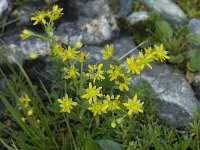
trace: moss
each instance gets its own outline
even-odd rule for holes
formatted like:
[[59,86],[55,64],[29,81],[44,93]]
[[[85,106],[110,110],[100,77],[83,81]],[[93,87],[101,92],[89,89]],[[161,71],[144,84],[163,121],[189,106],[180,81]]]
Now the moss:
[[132,10],[131,8],[132,11],[130,12],[134,12],[144,10],[148,10],[148,7],[144,4],[137,1],[133,1]]
[[186,12],[188,17],[191,18],[200,18],[200,8],[199,10],[200,6],[200,1],[198,0],[176,0],[176,3]]

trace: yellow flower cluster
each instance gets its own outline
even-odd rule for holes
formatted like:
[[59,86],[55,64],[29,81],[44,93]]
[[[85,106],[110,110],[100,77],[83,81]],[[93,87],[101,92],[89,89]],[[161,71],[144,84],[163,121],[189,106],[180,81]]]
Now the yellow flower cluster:
[[46,22],[47,18],[51,21],[53,21],[59,19],[62,15],[63,8],[58,8],[58,5],[54,5],[51,11],[40,11],[36,12],[36,13],[32,18],[31,16],[31,21],[34,21],[34,24],[32,25],[37,25],[39,22],[43,24],[44,25],[46,25],[47,21]]
[[108,43],[105,47],[105,50],[101,50],[100,52],[102,53],[103,57],[103,59],[107,59],[111,57],[112,56],[114,52],[114,48],[113,45],[108,45]]
[[144,49],[145,53],[144,55],[142,52],[139,52],[139,55],[137,59],[135,61],[135,57],[133,56],[132,56],[126,60],[127,62],[127,69],[128,69],[127,73],[133,73],[140,74],[141,70],[146,66],[147,66],[152,69],[152,66],[148,63],[155,61],[153,60],[158,60],[162,62],[167,59],[169,59],[168,52],[164,50],[163,44],[162,44],[159,46],[155,45],[153,50],[152,47],[149,47]]
[[[61,17],[63,13],[62,14],[63,8],[58,8],[58,5],[55,5],[53,6],[51,11],[47,11],[41,10],[43,11],[37,11],[34,16],[31,17],[31,21],[34,21],[33,25],[38,25],[36,24],[40,23],[45,26],[45,30],[50,32],[49,33],[49,34],[52,33],[53,30],[52,25],[53,22]],[[25,29],[24,29],[20,35],[23,40],[29,38],[30,36],[34,36],[38,37],[42,38],[40,37],[43,37],[29,30]]]
[[84,61],[89,59],[90,57],[90,53],[86,53],[86,54],[82,52],[80,53],[81,52],[76,50],[79,49],[82,47],[82,43],[79,41],[75,43],[74,47],[68,46],[67,50],[66,48],[65,50],[60,44],[56,44],[52,50],[53,55],[57,56],[62,57],[63,62],[65,62],[65,61],[74,59],[80,62],[81,63],[85,62]]
[[104,80],[105,78],[103,75],[104,71],[102,70],[103,64],[95,65],[97,64],[93,65],[88,65],[89,71],[88,69],[88,73],[86,73],[86,76],[91,78],[89,79],[93,79],[94,84],[97,78],[98,81],[99,80]]
[[[105,95],[101,94],[101,91],[102,87],[98,87],[97,89],[95,85],[93,88],[92,83],[89,83],[89,86],[87,90],[86,88],[86,92],[83,96],[82,94],[82,98],[88,99],[88,103],[91,105],[88,109],[89,110],[93,113],[94,116],[99,115],[100,115],[103,113],[107,113],[107,111],[111,111],[120,110],[122,106],[122,104],[120,100],[119,101],[120,95],[117,95],[116,97],[113,95],[110,96],[109,94]],[[132,99],[134,100],[129,99],[128,102],[129,103],[123,103],[124,106],[129,110],[128,115],[132,115],[134,113],[141,112],[142,114],[142,107],[143,103],[139,103],[141,102],[137,99],[137,95]]]
[[[140,75],[141,70],[146,66],[147,66],[151,69],[153,68],[152,67],[150,63],[155,60],[163,61],[170,58],[167,55],[167,51],[165,51],[162,44],[159,46],[154,45],[154,48],[151,47],[144,49],[145,53],[139,52],[138,58],[136,60],[134,56],[127,58],[127,69],[126,73],[123,69],[122,65],[114,65],[110,64],[110,68],[106,71],[102,71],[103,65],[102,63],[93,65],[88,65],[89,70],[86,74],[89,78],[93,80],[93,84],[97,80],[104,80],[105,78],[105,73],[107,73],[109,78],[110,78],[110,81],[114,81],[114,83],[118,86],[119,90],[124,91],[128,91],[129,89],[129,83],[131,79],[131,75],[135,73]],[[86,94],[82,95],[82,98],[88,99],[89,104],[92,105],[87,109],[92,112],[94,116],[99,115],[108,111],[111,111],[120,110],[122,106],[122,104],[120,100],[119,101],[120,95],[117,95],[115,98],[114,95],[105,95],[101,94],[102,87],[97,87],[92,85],[92,83],[89,83],[89,87],[87,88],[85,93]],[[139,112],[141,113],[143,112],[142,108],[143,104],[144,103],[139,101],[136,94],[132,99],[128,99],[128,103],[123,103],[123,105],[128,111],[127,115],[131,116],[131,115]],[[103,59],[107,59],[111,57],[113,53],[113,46],[106,45],[106,50],[101,50],[101,51],[103,55]],[[114,127],[116,122],[112,122],[112,126]]]
[[[79,41],[74,44],[74,46],[69,46],[65,48],[61,45],[57,43],[54,34],[53,34],[55,30],[54,25],[54,21],[60,18],[63,14],[63,9],[58,7],[58,5],[54,5],[50,11],[38,11],[35,15],[31,17],[31,21],[34,21],[33,25],[42,24],[46,32],[46,36],[40,35],[26,29],[22,31],[21,35],[22,39],[26,39],[31,36],[35,36],[41,39],[47,40],[49,42],[52,49],[51,55],[61,58],[62,64],[66,66],[63,67],[64,77],[69,84],[70,82],[70,88],[76,92],[77,92],[75,96],[79,100],[76,102],[69,98],[67,92],[62,99],[58,98],[57,101],[61,109],[60,112],[64,112],[71,113],[71,110],[80,103],[80,106],[86,108],[93,113],[93,116],[101,115],[110,112],[114,115],[119,111],[123,113],[123,117],[115,119],[111,123],[111,127],[115,128],[117,124],[119,124],[123,122],[124,117],[139,113],[143,113],[143,106],[144,102],[140,102],[136,94],[132,99],[124,100],[120,99],[120,94],[119,90],[123,92],[129,91],[129,85],[131,77],[134,73],[139,74],[146,66],[152,69],[151,62],[157,60],[162,62],[169,58],[167,50],[165,52],[163,45],[145,48],[144,52],[139,52],[138,57],[132,56],[126,59],[127,66],[126,64],[125,70],[121,65],[110,64],[110,66],[106,66],[104,63],[105,59],[111,59],[111,63],[113,61],[112,57],[114,53],[114,45],[106,45],[105,49],[101,50],[103,62],[94,64],[93,65],[89,64],[88,69],[85,73],[83,66],[86,60],[90,59],[90,53],[79,52],[79,49],[84,45]],[[116,85],[112,87],[112,91],[108,91],[106,87],[101,87],[101,81],[106,79],[108,77],[111,83]],[[25,108],[29,108],[29,102],[32,100],[26,95],[18,100],[22,103]],[[32,59],[34,59],[41,55],[32,52],[29,56]],[[34,110],[30,107],[27,112],[28,115],[32,115]],[[80,69],[77,69],[77,62],[81,63],[80,64]],[[83,87],[88,83],[89,83],[86,89]],[[117,95],[115,90],[115,89],[119,91]],[[83,98],[86,101],[82,101]]]

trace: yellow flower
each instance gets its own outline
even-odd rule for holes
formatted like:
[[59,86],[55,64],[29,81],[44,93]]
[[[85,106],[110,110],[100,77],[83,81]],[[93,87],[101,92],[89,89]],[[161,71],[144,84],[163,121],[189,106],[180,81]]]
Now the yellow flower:
[[57,44],[56,44],[52,51],[54,55],[63,55],[63,51],[64,49],[61,45]]
[[74,48],[79,49],[81,48],[83,44],[81,43],[83,42],[79,41],[75,43]]
[[76,57],[79,52],[80,51],[76,51],[73,47],[72,49],[69,45],[68,48],[68,49],[64,51],[63,60],[63,62],[67,60],[68,59],[72,59],[76,58]]
[[152,51],[153,51],[152,47],[147,47],[149,48],[144,48],[145,54],[148,55],[152,55]]
[[20,104],[21,102],[24,106],[25,107],[27,108],[29,105],[29,103],[31,100],[27,94],[24,94],[26,95],[20,98],[19,97]]
[[103,59],[106,59],[110,58],[113,54],[114,50],[113,49],[113,45],[108,45],[108,44],[105,46],[105,50],[101,50],[102,56],[103,54]]
[[138,112],[143,113],[142,106],[144,103],[145,102],[141,102],[140,104],[140,100],[137,99],[137,95],[135,95],[133,99],[128,99],[128,103],[123,103],[124,106],[129,110],[128,113],[129,116],[133,114],[138,113]]
[[111,123],[111,127],[114,128],[116,127],[116,122],[113,120]]
[[139,51],[139,56],[137,60],[136,61],[140,66],[141,71],[144,67],[146,64],[151,70],[152,68],[152,66],[148,63],[151,62],[153,61],[152,56],[151,54],[147,55],[144,56],[141,51],[140,53]]
[[129,57],[131,58],[127,58],[127,69],[128,69],[127,73],[134,72],[132,73],[137,72],[135,73],[140,74],[140,64],[138,62],[134,61],[134,56]]
[[28,38],[33,35],[35,34],[31,31],[26,29],[24,29],[23,31],[22,29],[22,34],[20,34],[20,37],[24,40]]
[[115,98],[113,94],[110,98],[110,95],[106,95],[106,100],[104,100],[104,104],[106,104],[108,109],[108,110],[112,111],[121,109],[120,108],[119,106],[120,100],[119,102],[120,95],[117,95]]
[[92,104],[92,107],[89,107],[88,110],[92,111],[93,115],[96,116],[97,114],[100,115],[103,113],[106,113],[107,106],[100,101],[94,100]]
[[39,22],[40,22],[45,25],[46,23],[45,17],[47,16],[46,12],[44,11],[39,11],[37,12],[36,12],[35,16],[31,17],[31,21],[35,21],[33,25],[37,25],[38,23]]
[[123,90],[129,91],[129,89],[128,84],[129,86],[129,81],[132,79],[128,77],[124,75],[123,74],[122,78],[117,81],[115,81],[115,84],[119,86],[120,91],[125,91]]
[[52,11],[47,13],[48,15],[47,16],[53,21],[58,19],[64,14],[60,12],[64,11],[63,10],[63,8],[58,8],[58,5],[54,5],[52,9]]
[[163,44],[159,45],[161,46],[154,45],[155,51],[153,53],[155,56],[155,60],[160,60],[162,62],[166,60],[164,59],[169,59],[169,58],[168,54],[167,56],[168,52],[164,50]]
[[27,115],[30,116],[34,115],[33,114],[33,109],[31,108],[29,109],[28,110]]
[[96,79],[99,80],[104,80],[105,78],[103,75],[104,71],[102,70],[101,70],[103,66],[103,64],[99,64],[98,66],[96,65],[88,65],[89,70],[87,74],[86,72],[86,76],[90,77],[91,80],[92,78],[94,83],[96,80]]
[[76,78],[77,75],[79,75],[78,70],[79,69],[77,69],[73,66],[72,65],[69,69],[65,67],[64,66],[64,70],[67,74],[65,76],[66,79],[72,78]]
[[111,69],[106,72],[109,74],[110,81],[112,81],[116,79],[119,79],[117,78],[124,75],[122,74],[124,74],[122,70],[122,66],[121,65],[119,66],[115,66],[114,64],[114,67],[111,63],[110,67]]
[[82,98],[85,98],[89,100],[89,104],[91,104],[93,100],[96,100],[98,95],[99,98],[100,97],[104,96],[101,94],[100,95],[100,90],[103,88],[101,87],[96,88],[96,86],[92,87],[92,83],[89,83],[89,86],[87,90],[86,88],[86,94],[82,95]]
[[57,99],[57,101],[61,104],[59,106],[62,108],[60,112],[66,112],[70,113],[72,111],[70,110],[74,108],[72,107],[77,105],[77,102],[73,102],[72,99],[73,98],[68,98],[68,94],[66,92],[65,97],[62,98],[64,99]]
[[86,60],[90,58],[90,53],[89,52],[85,54],[83,53],[85,52],[82,52],[76,57],[79,62],[82,63]]
[[30,59],[35,59],[40,55],[37,53],[30,53],[29,56]]

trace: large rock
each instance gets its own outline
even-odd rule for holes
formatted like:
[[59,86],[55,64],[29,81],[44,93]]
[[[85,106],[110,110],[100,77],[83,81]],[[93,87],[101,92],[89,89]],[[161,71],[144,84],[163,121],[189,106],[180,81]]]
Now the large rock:
[[[6,42],[2,45],[1,46],[1,53],[7,58],[9,62],[14,63],[16,62],[16,59],[21,62],[26,59],[29,59],[29,57],[28,57],[30,53],[37,53],[41,55],[44,55],[50,51],[50,48],[48,42],[44,41],[42,41],[33,37],[30,38],[26,40],[21,40],[20,35],[19,37],[20,32],[16,32],[18,33],[13,34],[10,36],[6,36],[2,39]],[[1,59],[0,62],[1,64]]]
[[32,25],[32,23],[30,19],[30,14],[34,14],[36,9],[36,7],[34,6],[20,6],[22,7],[17,7],[17,8],[13,10],[10,16],[14,18],[19,18],[19,23],[18,21],[17,25],[22,25],[20,26],[24,25],[22,26],[28,25]]
[[0,19],[3,19],[5,14],[9,12],[10,12],[11,8],[11,4],[10,0],[1,0],[0,3]]
[[81,41],[85,44],[99,44],[114,37],[119,33],[119,29],[117,25],[117,23],[114,17],[113,16],[108,14],[109,15],[103,15],[96,18],[83,18],[74,22],[68,22],[61,24],[58,28],[56,32],[56,34],[60,36],[60,37],[64,42],[69,44],[72,45],[77,41]]
[[187,123],[193,119],[193,113],[195,109],[200,109],[200,104],[196,98],[193,91],[188,83],[185,79],[183,75],[177,71],[173,70],[171,67],[166,64],[161,64],[153,63],[153,68],[152,70],[148,69],[146,69],[142,72],[141,77],[141,78],[149,83],[157,95],[157,98],[155,102],[157,106],[159,113],[165,118],[163,119],[168,121],[166,122],[176,127],[182,127],[187,124]]
[[164,17],[170,21],[174,22],[175,23],[185,23],[187,21],[187,17],[185,13],[180,9],[180,7],[170,0],[139,0],[139,2],[141,2],[145,4],[151,9],[158,12]]
[[[117,22],[113,14],[109,4],[107,0],[70,0],[70,2],[68,2],[72,8],[76,11],[76,14],[78,19],[73,22],[67,22],[63,23],[58,27],[57,32],[57,33],[64,42],[69,44],[72,45],[77,41],[81,41],[85,44],[99,44],[107,40],[109,40],[115,36],[119,33],[119,29],[117,25]],[[70,17],[70,13],[68,16]]]
[[80,20],[83,16],[84,18],[86,17],[93,18],[103,15],[112,13],[111,12],[111,10],[109,4],[107,0],[69,0],[69,4],[77,11],[76,14]]

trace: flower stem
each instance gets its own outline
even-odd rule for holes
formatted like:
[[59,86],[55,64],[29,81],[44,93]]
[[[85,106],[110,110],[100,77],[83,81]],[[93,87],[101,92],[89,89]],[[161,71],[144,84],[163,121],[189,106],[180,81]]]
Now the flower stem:
[[72,132],[69,124],[69,118],[67,116],[66,120],[66,124],[68,129],[71,136],[74,147],[75,150],[77,150],[75,140]]
[[149,41],[143,41],[143,42],[139,44],[139,45],[132,49],[121,57],[118,59],[120,60],[124,59],[126,57],[131,53],[144,44],[148,42]]

